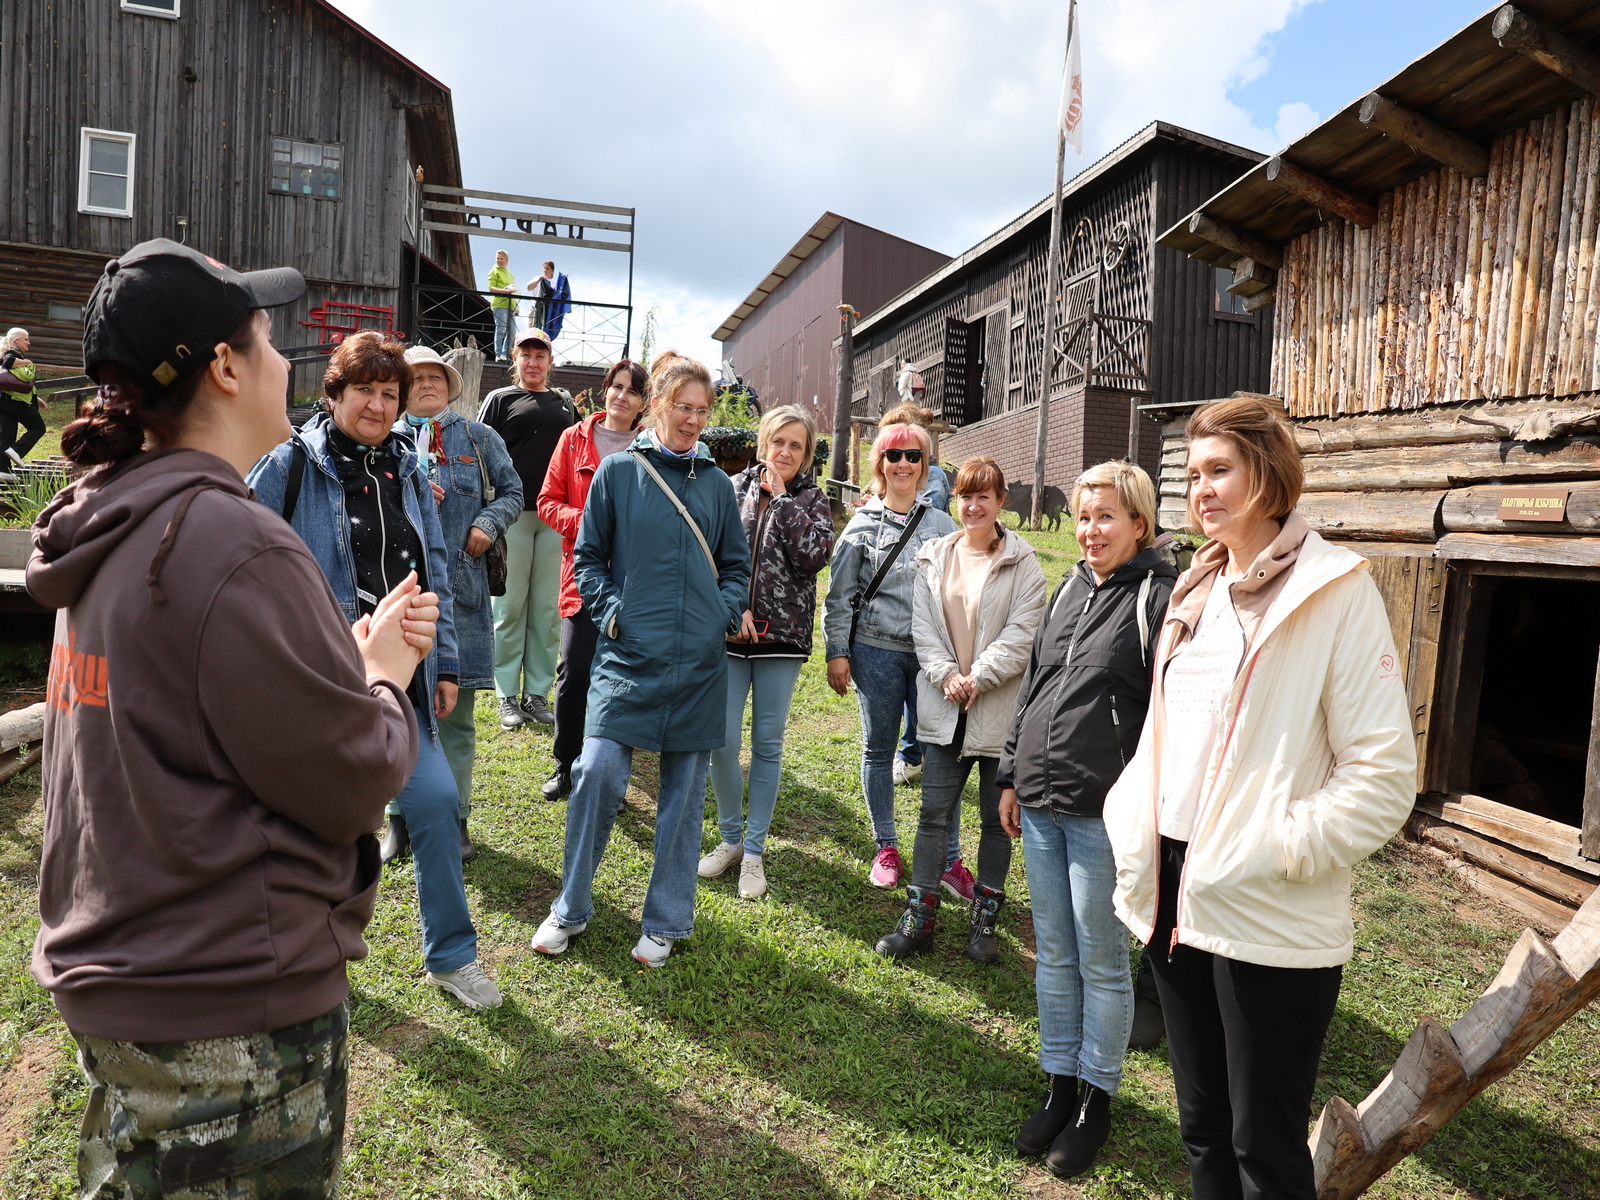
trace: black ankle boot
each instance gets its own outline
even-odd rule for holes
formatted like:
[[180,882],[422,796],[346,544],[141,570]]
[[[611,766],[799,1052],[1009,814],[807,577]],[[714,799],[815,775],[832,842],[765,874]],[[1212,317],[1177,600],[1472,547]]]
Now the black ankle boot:
[[556,801],[566,798],[572,790],[571,764],[559,764],[541,787],[541,796],[548,801]]
[[875,948],[880,955],[900,959],[928,951],[932,947],[936,916],[940,901],[939,888],[925,889],[908,885],[906,909],[895,930],[878,941]]
[[1110,1130],[1109,1094],[1090,1083],[1080,1081],[1078,1109],[1073,1121],[1057,1136],[1045,1157],[1045,1166],[1060,1178],[1072,1178],[1088,1170],[1107,1138]]
[[380,846],[380,858],[382,863],[386,864],[400,857],[408,851],[411,843],[408,829],[404,817],[398,814],[391,814],[388,818],[388,825]]
[[1049,1075],[1043,1097],[1038,1107],[1024,1124],[1016,1138],[1016,1147],[1020,1155],[1034,1157],[1042,1155],[1048,1151],[1061,1131],[1077,1116],[1079,1081],[1074,1075]]
[[998,914],[1005,898],[1004,892],[979,884],[975,884],[970,916],[970,929],[967,956],[974,961],[988,965],[998,963],[1000,955],[996,933]]
[[460,855],[463,863],[472,861],[476,855],[476,849],[468,834],[467,821],[464,817],[459,820],[460,834]]
[[1134,982],[1134,1015],[1129,1041],[1129,1049],[1149,1049],[1158,1045],[1164,1036],[1164,1019],[1151,963],[1150,951],[1148,949],[1141,954],[1140,966]]

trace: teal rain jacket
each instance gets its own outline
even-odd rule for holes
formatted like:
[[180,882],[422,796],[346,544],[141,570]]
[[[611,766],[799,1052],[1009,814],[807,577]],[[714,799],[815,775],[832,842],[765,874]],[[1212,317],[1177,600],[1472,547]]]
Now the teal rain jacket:
[[700,545],[670,500],[630,452],[604,458],[593,477],[573,553],[575,580],[584,606],[599,632],[591,676],[585,733],[650,751],[696,752],[722,748],[726,734],[727,680],[725,635],[736,628],[748,601],[749,551],[731,481],[699,442],[691,456],[676,458],[659,450],[652,430],[639,433],[631,449],[642,450],[698,524],[718,565],[717,579]]

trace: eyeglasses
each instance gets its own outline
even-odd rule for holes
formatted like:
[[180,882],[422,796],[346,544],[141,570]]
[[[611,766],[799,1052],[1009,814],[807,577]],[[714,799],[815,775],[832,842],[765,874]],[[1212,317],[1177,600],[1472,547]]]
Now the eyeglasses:
[[893,448],[882,451],[882,457],[891,464],[898,463],[903,459],[913,465],[921,464],[924,451],[919,448]]
[[669,406],[683,418],[704,421],[709,419],[710,409],[706,407],[692,406],[674,402]]

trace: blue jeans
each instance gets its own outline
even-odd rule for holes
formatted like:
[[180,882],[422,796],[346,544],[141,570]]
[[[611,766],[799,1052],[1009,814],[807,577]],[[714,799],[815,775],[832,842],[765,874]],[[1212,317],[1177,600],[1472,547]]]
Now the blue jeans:
[[923,760],[922,748],[917,739],[917,711],[915,686],[913,685],[904,705],[904,728],[900,739],[898,756],[911,765],[919,765]]
[[494,352],[497,359],[510,357],[512,337],[515,323],[513,310],[510,306],[502,308],[492,308],[495,329]]
[[[709,752],[661,752],[653,866],[643,908],[643,932],[667,939],[682,939],[692,935],[696,882]],[[561,891],[551,908],[558,922],[567,926],[587,923],[593,916],[592,883],[630,779],[633,748],[609,739],[591,736],[584,739],[582,752],[573,767],[573,789],[568,801]]]
[[[878,848],[897,846],[894,806],[893,760],[901,732],[901,720],[907,702],[914,703],[919,664],[915,653],[888,650],[857,641],[851,646],[851,672],[856,688],[863,731],[861,783]],[[960,853],[958,819],[950,821],[947,866],[953,865]]]
[[468,820],[471,810],[471,779],[475,756],[475,689],[459,689],[456,704],[449,716],[437,720],[439,741],[454,778],[458,796],[458,811],[460,820]]
[[[780,779],[783,738],[792,696],[804,660],[797,658],[746,658],[730,655],[728,659],[727,733],[724,748],[710,752],[710,777],[716,800],[719,828],[723,842],[736,845],[742,838],[747,855],[761,856],[775,807]],[[747,696],[751,705],[751,756],[748,781],[748,817],[745,813],[745,784],[740,763],[743,718]]]
[[1075,1076],[1113,1095],[1118,1089],[1133,1016],[1133,990],[1129,966],[1129,934],[1111,908],[1116,865],[1102,819],[1069,815],[1042,808],[1021,808],[1022,839],[1034,921],[1037,959],[1036,990],[1040,1029],[1040,1064],[1045,1073]]
[[467,907],[460,854],[457,785],[443,750],[429,729],[426,715],[414,709],[419,728],[419,748],[416,769],[395,801],[411,837],[426,968],[441,974],[460,968],[477,958],[477,936]]

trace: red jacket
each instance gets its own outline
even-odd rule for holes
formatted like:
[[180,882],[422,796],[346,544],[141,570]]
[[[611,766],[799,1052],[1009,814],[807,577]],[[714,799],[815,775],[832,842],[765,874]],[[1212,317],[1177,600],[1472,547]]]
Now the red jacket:
[[563,540],[559,612],[562,617],[574,616],[582,607],[574,576],[573,551],[589,489],[600,460],[592,430],[605,416],[603,411],[591,415],[561,433],[535,504],[538,516],[549,526],[559,532]]

